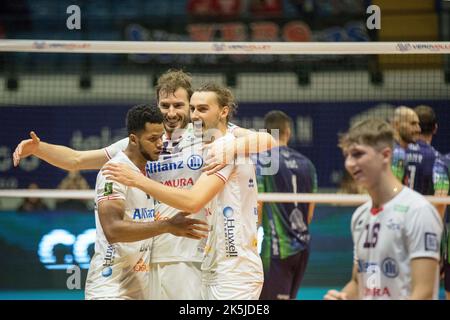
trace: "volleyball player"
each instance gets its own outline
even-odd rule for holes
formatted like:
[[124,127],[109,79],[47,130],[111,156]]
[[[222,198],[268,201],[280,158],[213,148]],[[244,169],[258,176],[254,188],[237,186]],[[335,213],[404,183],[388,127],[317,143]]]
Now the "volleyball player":
[[[444,156],[442,154],[435,162],[433,170],[433,181],[435,189],[435,196],[448,196],[450,187],[450,153]],[[446,296],[447,300],[450,300],[450,214],[449,209],[445,210],[446,206],[442,206],[442,211],[444,223],[444,233],[442,239],[442,269],[444,276],[444,285],[446,292]]]
[[354,246],[354,261],[351,279],[341,291],[331,290],[323,298],[332,300],[351,299],[437,299],[439,284],[439,249],[442,231],[442,222],[434,207],[420,194],[401,184],[392,173],[391,166],[394,133],[390,125],[383,121],[374,119],[359,122],[340,138],[340,146],[344,152],[346,170],[351,174],[357,184],[364,186],[370,196],[371,200],[359,207],[352,216],[351,227]]
[[[310,251],[310,235],[308,226],[313,214],[314,204],[304,203],[263,203],[262,210],[262,224],[264,231],[261,254],[264,267],[264,283],[260,299],[265,300],[284,299],[295,299],[305,273]],[[311,193],[316,192],[317,184],[317,177],[315,168],[311,161],[303,155],[288,146],[291,135],[292,119],[282,111],[276,110],[267,113],[264,120],[266,129],[272,131],[279,130],[277,150],[270,150],[280,155],[275,161],[279,160],[279,171],[273,175],[258,175],[258,188],[259,192]],[[261,154],[263,164],[267,162]]]
[[433,174],[433,166],[436,159],[440,153],[431,146],[433,135],[435,135],[437,131],[437,123],[435,114],[432,108],[428,106],[422,105],[416,107],[414,110],[418,117],[421,131],[418,138],[414,144],[409,144],[406,153],[406,166],[404,184],[424,195],[434,195],[434,189],[432,176]]
[[392,171],[399,181],[403,181],[405,173],[406,151],[410,143],[415,143],[419,137],[420,131],[419,120],[416,113],[412,109],[405,106],[401,106],[395,109],[394,116],[392,120],[392,125],[395,131],[395,138],[392,159]]
[[[263,280],[262,263],[257,251],[257,191],[254,167],[250,162],[249,158],[241,159],[241,164],[231,163],[211,176],[204,172],[191,189],[180,189],[166,186],[137,174],[125,165],[111,164],[104,167],[104,174],[112,179],[129,186],[138,187],[158,200],[176,208],[190,212],[196,212],[202,208],[206,209],[208,223],[211,229],[209,233],[205,249],[205,255],[202,265],[202,281],[201,294],[203,299],[219,299],[223,300],[238,299],[258,299],[261,291]],[[212,84],[207,84],[194,92],[191,98],[191,120],[202,122],[203,137],[207,136],[215,138],[215,143],[219,143],[223,140],[231,141],[236,138],[227,131],[227,124],[234,110],[234,98],[228,89]]]
[[[125,186],[119,183],[107,179],[100,171],[97,177],[96,186],[96,233],[95,252],[91,261],[86,283],[85,294],[86,299],[149,299],[151,291],[149,269],[152,242],[151,238],[166,232],[195,239],[200,239],[206,235],[198,231],[208,231],[202,225],[204,221],[186,218],[184,213],[179,213],[170,219],[162,221],[154,221],[154,200],[139,189]],[[146,162],[158,158],[162,147],[163,123],[163,116],[158,108],[145,105],[138,105],[129,110],[127,114],[127,128],[129,136],[129,144],[123,152],[119,152],[110,162],[127,164],[136,173],[141,174],[145,169]]]
[[[152,290],[152,299],[201,299],[200,295],[201,273],[200,267],[203,256],[203,250],[199,250],[202,244],[196,240],[180,238],[176,238],[168,233],[154,239],[153,245],[152,264],[155,263],[151,269],[153,279],[158,290]],[[159,106],[164,116],[165,135],[163,137],[163,155],[176,154],[191,146],[193,137],[193,126],[189,122],[189,99],[192,94],[191,79],[189,75],[181,71],[170,70],[159,78],[156,90]],[[129,139],[124,139],[104,149],[85,151],[77,151],[66,147],[40,142],[38,137],[32,132],[32,138],[21,142],[14,153],[14,162],[16,166],[21,158],[33,154],[55,166],[68,170],[91,169],[98,169],[112,156],[126,147]],[[245,149],[251,139],[258,141],[267,138],[266,142],[257,144],[258,147],[269,148],[275,144],[274,140],[267,134],[254,134],[245,129],[230,125],[228,130],[241,137],[231,142],[232,147],[227,149],[237,152]],[[147,170],[151,177],[163,183],[168,183],[177,178],[193,182],[184,186],[189,189],[200,176],[201,170],[193,170],[185,164],[182,169],[168,172],[153,172]],[[178,210],[171,208],[163,203],[157,203],[158,218],[163,219],[173,216]],[[213,163],[205,167],[213,171],[223,167]],[[204,218],[204,212],[198,212],[194,218]],[[170,160],[167,156],[163,156],[161,165]],[[216,161],[218,157],[213,157],[211,161]]]

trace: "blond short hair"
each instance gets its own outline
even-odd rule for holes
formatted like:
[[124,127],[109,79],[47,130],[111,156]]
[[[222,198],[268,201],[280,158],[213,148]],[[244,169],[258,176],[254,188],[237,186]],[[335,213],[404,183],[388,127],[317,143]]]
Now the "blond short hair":
[[357,144],[366,145],[378,149],[386,147],[393,149],[394,139],[394,131],[391,125],[385,121],[380,119],[366,119],[368,120],[363,120],[356,123],[349,129],[349,131],[339,136],[339,142],[338,146],[343,150],[353,144]]

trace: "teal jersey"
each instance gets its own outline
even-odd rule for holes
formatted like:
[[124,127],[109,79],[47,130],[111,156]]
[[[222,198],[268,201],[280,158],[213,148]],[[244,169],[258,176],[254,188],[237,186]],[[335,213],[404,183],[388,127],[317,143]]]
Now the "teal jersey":
[[397,142],[394,142],[394,147],[391,166],[393,174],[396,176],[399,181],[403,183],[403,181],[405,174],[406,152],[404,148],[400,146]]

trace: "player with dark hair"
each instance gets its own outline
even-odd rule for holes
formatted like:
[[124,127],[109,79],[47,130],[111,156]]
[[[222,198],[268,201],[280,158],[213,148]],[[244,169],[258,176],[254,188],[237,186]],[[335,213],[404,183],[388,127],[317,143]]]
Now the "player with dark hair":
[[[262,224],[264,232],[261,255],[264,267],[264,284],[260,298],[264,300],[283,299],[295,299],[304,275],[309,257],[310,243],[310,235],[308,227],[313,215],[314,204],[302,203],[261,203],[262,208]],[[287,146],[292,134],[292,119],[282,111],[275,110],[268,113],[264,118],[265,128],[272,132],[277,131],[279,147],[268,152],[278,153],[280,157],[272,157],[278,164],[278,173],[271,175],[261,175],[261,168],[257,169],[258,175],[258,192],[309,193],[316,192],[317,186],[317,177],[315,168],[311,161],[297,151]],[[265,155],[260,155],[260,161],[258,166],[267,163]]]
[[[149,273],[152,242],[152,237],[165,233],[197,239],[201,239],[205,234],[198,231],[208,231],[204,226],[204,221],[186,218],[186,213],[179,213],[167,220],[159,221],[154,221],[154,200],[139,189],[125,186],[119,183],[107,179],[100,170],[97,177],[96,186],[96,208],[95,212],[97,235],[95,245],[95,252],[91,262],[86,282],[86,299],[149,299],[151,290],[151,281]],[[145,164],[149,161],[158,159],[162,148],[163,123],[163,115],[158,108],[145,105],[138,105],[128,110],[126,123],[129,136],[129,143],[124,152],[120,152],[107,163],[120,163],[127,164],[134,171],[139,174],[145,171]]]

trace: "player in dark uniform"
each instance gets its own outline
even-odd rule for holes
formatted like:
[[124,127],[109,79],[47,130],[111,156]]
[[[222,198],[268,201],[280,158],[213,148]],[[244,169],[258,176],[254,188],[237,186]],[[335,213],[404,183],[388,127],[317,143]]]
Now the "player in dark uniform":
[[391,167],[394,174],[400,182],[404,181],[406,157],[406,152],[408,145],[417,141],[420,131],[419,120],[417,115],[412,108],[401,106],[395,109],[394,117],[392,120],[392,125],[395,131],[395,139]]
[[[313,214],[314,205],[306,203],[264,203],[259,205],[262,207],[262,224],[264,232],[261,255],[264,267],[264,283],[260,299],[264,300],[285,299],[295,299],[306,269],[309,255],[310,236],[308,226]],[[279,168],[277,173],[273,175],[262,175],[263,164],[267,163],[267,155],[260,155],[257,168],[259,192],[311,193],[316,191],[317,185],[317,179],[315,167],[310,160],[295,150],[287,146],[291,133],[292,122],[291,118],[281,111],[272,111],[265,116],[265,127],[273,133],[273,129],[279,129],[279,147],[271,150],[272,154],[279,151],[279,157],[269,157],[274,161],[279,161],[279,163],[271,166]]]
[[414,109],[418,117],[421,130],[419,137],[416,142],[409,144],[406,153],[405,175],[403,181],[404,184],[418,192],[424,195],[435,195],[435,189],[433,183],[433,169],[435,161],[439,156],[439,152],[432,147],[431,143],[433,136],[437,131],[437,123],[435,114],[432,108],[428,106],[421,105]]
[[[435,195],[440,196],[445,196],[449,195],[450,175],[450,153],[444,156],[440,156],[435,162],[433,170],[433,181],[435,189]],[[447,300],[450,300],[450,211],[448,207],[445,213],[445,207],[446,206],[441,206],[444,208],[438,208],[438,211],[442,209],[441,214],[445,214],[444,217],[444,230],[442,242],[442,264],[444,276],[444,284],[446,292],[446,296]]]

